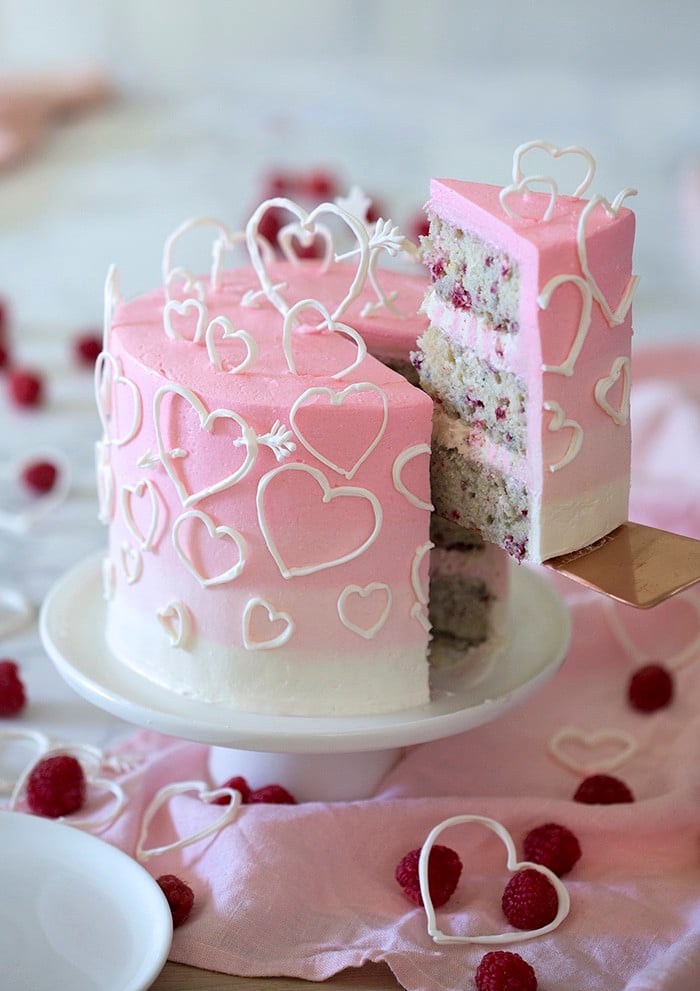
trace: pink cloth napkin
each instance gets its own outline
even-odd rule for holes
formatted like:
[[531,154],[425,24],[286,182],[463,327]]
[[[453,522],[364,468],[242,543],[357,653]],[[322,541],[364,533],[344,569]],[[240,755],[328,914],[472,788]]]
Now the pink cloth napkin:
[[[543,991],[690,991],[700,984],[700,664],[693,663],[700,655],[700,585],[648,613],[617,605],[617,614],[634,646],[614,637],[605,600],[562,581],[573,615],[573,642],[562,670],[529,701],[491,724],[451,738],[410,749],[369,800],[335,804],[245,805],[234,822],[197,843],[147,861],[152,874],[175,873],[190,883],[197,898],[192,916],[176,933],[170,958],[199,967],[247,976],[286,975],[318,980],[367,961],[385,961],[405,988],[426,991],[471,987],[477,964],[489,946],[435,944],[427,934],[424,912],[407,901],[394,879],[395,866],[406,852],[421,845],[431,828],[447,817],[467,812],[496,818],[508,828],[522,857],[522,839],[531,827],[553,820],[569,827],[579,838],[584,855],[565,880],[573,903],[570,915],[556,932],[511,947],[533,964]],[[680,348],[638,354],[633,394],[634,466],[632,519],[700,537],[700,350]],[[459,852],[465,866],[459,889],[437,916],[445,928],[462,933],[507,931],[499,900],[508,877],[501,841],[480,825],[462,825],[439,839]],[[639,749],[614,773],[630,785],[636,803],[591,807],[571,801],[581,776],[551,758],[547,741],[566,724],[588,732],[617,728],[632,734]],[[207,778],[207,747],[144,732],[130,740],[127,748],[145,755],[145,762],[120,779],[130,797],[125,813],[104,835],[133,854],[144,809],[158,788],[172,781]],[[688,659],[676,673],[677,694],[670,708],[646,716],[631,709],[626,700],[627,678],[645,659],[671,663],[685,653]],[[148,846],[195,833],[223,812],[191,793],[174,796],[153,821]]]

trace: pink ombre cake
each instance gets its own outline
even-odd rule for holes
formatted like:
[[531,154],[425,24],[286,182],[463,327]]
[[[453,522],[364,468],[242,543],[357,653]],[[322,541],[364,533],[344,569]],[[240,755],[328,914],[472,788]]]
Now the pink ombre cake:
[[[334,223],[349,227],[357,242],[344,262],[326,261],[274,260],[256,230],[264,205],[248,224],[247,244],[253,266],[223,272],[222,256],[237,240],[218,224],[211,278],[199,280],[170,262],[173,239],[166,248],[164,288],[127,303],[116,303],[115,272],[108,279],[105,348],[96,368],[97,399],[105,431],[97,452],[101,517],[109,526],[109,554],[104,566],[108,644],[123,664],[177,693],[248,711],[301,715],[370,713],[403,709],[428,702],[428,584],[430,504],[428,461],[432,410],[430,398],[366,352],[363,336],[390,340],[392,323],[415,336],[425,321],[416,314],[424,280],[374,269],[377,253],[403,248],[396,229],[373,234],[332,204],[324,209]],[[292,203],[276,199],[268,205],[288,206],[299,241],[315,223]]]
[[[512,185],[505,187],[448,180],[433,180],[428,205],[430,232],[422,247],[434,281],[423,305],[430,324],[413,358],[422,386],[436,401],[432,462],[432,498],[438,513],[510,551],[517,558],[537,562],[587,546],[627,520],[630,471],[629,393],[630,389],[631,303],[637,280],[631,272],[635,217],[621,202],[635,190],[624,190],[611,202],[599,195],[581,198],[594,176],[595,163],[587,151],[577,147],[562,149],[540,142],[531,142],[515,150]],[[522,173],[522,162],[535,148],[554,157],[580,155],[587,173],[573,195],[560,195],[553,178]],[[530,188],[545,183],[547,193]]]

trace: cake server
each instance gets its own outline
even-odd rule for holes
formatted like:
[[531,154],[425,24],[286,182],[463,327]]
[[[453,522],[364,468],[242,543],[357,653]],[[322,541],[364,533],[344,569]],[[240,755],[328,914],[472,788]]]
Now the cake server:
[[700,580],[700,540],[629,521],[586,548],[546,560],[544,566],[572,580],[614,599],[632,606],[645,609],[657,605]]

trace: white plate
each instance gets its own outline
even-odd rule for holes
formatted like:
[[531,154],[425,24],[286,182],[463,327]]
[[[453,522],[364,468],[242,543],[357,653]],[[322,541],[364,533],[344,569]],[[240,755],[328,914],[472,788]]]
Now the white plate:
[[0,986],[15,991],[141,991],[151,986],[166,961],[172,939],[172,916],[163,893],[150,875],[123,852],[96,837],[51,820],[13,812],[0,813]]
[[461,679],[448,690],[435,691],[429,704],[400,712],[367,716],[327,717],[280,716],[238,712],[224,706],[185,698],[154,684],[119,663],[107,646],[104,635],[106,606],[102,596],[101,559],[98,554],[79,563],[56,584],[43,604],[40,627],[43,643],[61,675],[74,690],[98,706],[126,720],[172,736],[216,745],[264,752],[317,754],[348,753],[393,748],[447,737],[491,721],[524,700],[557,671],[568,649],[571,629],[569,613],[564,601],[540,575],[522,566],[513,568],[510,624],[513,635],[490,673],[476,684]]

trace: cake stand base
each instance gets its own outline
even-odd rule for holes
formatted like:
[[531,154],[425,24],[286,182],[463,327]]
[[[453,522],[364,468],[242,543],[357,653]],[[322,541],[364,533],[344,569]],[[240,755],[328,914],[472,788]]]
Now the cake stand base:
[[259,788],[271,783],[281,784],[299,801],[322,801],[326,802],[360,800],[375,794],[382,779],[396,763],[403,752],[401,748],[353,753],[308,754],[269,753],[211,746],[209,758],[209,769],[212,782],[219,785],[237,775],[242,775],[252,788]]
[[353,716],[290,716],[235,711],[231,707],[186,698],[151,682],[122,664],[112,653],[105,639],[106,604],[102,597],[101,554],[80,562],[57,583],[47,597],[41,610],[40,631],[45,649],[63,678],[76,692],[99,707],[134,724],[175,737],[211,744],[210,771],[215,786],[235,775],[245,776],[253,787],[277,782],[301,799],[333,801],[365,798],[372,794],[406,746],[445,738],[490,722],[526,700],[558,670],[568,650],[571,628],[567,606],[546,580],[526,567],[513,567],[510,602],[510,630],[496,663],[478,663],[456,677],[440,671],[431,680],[431,698],[427,704],[398,712]]

